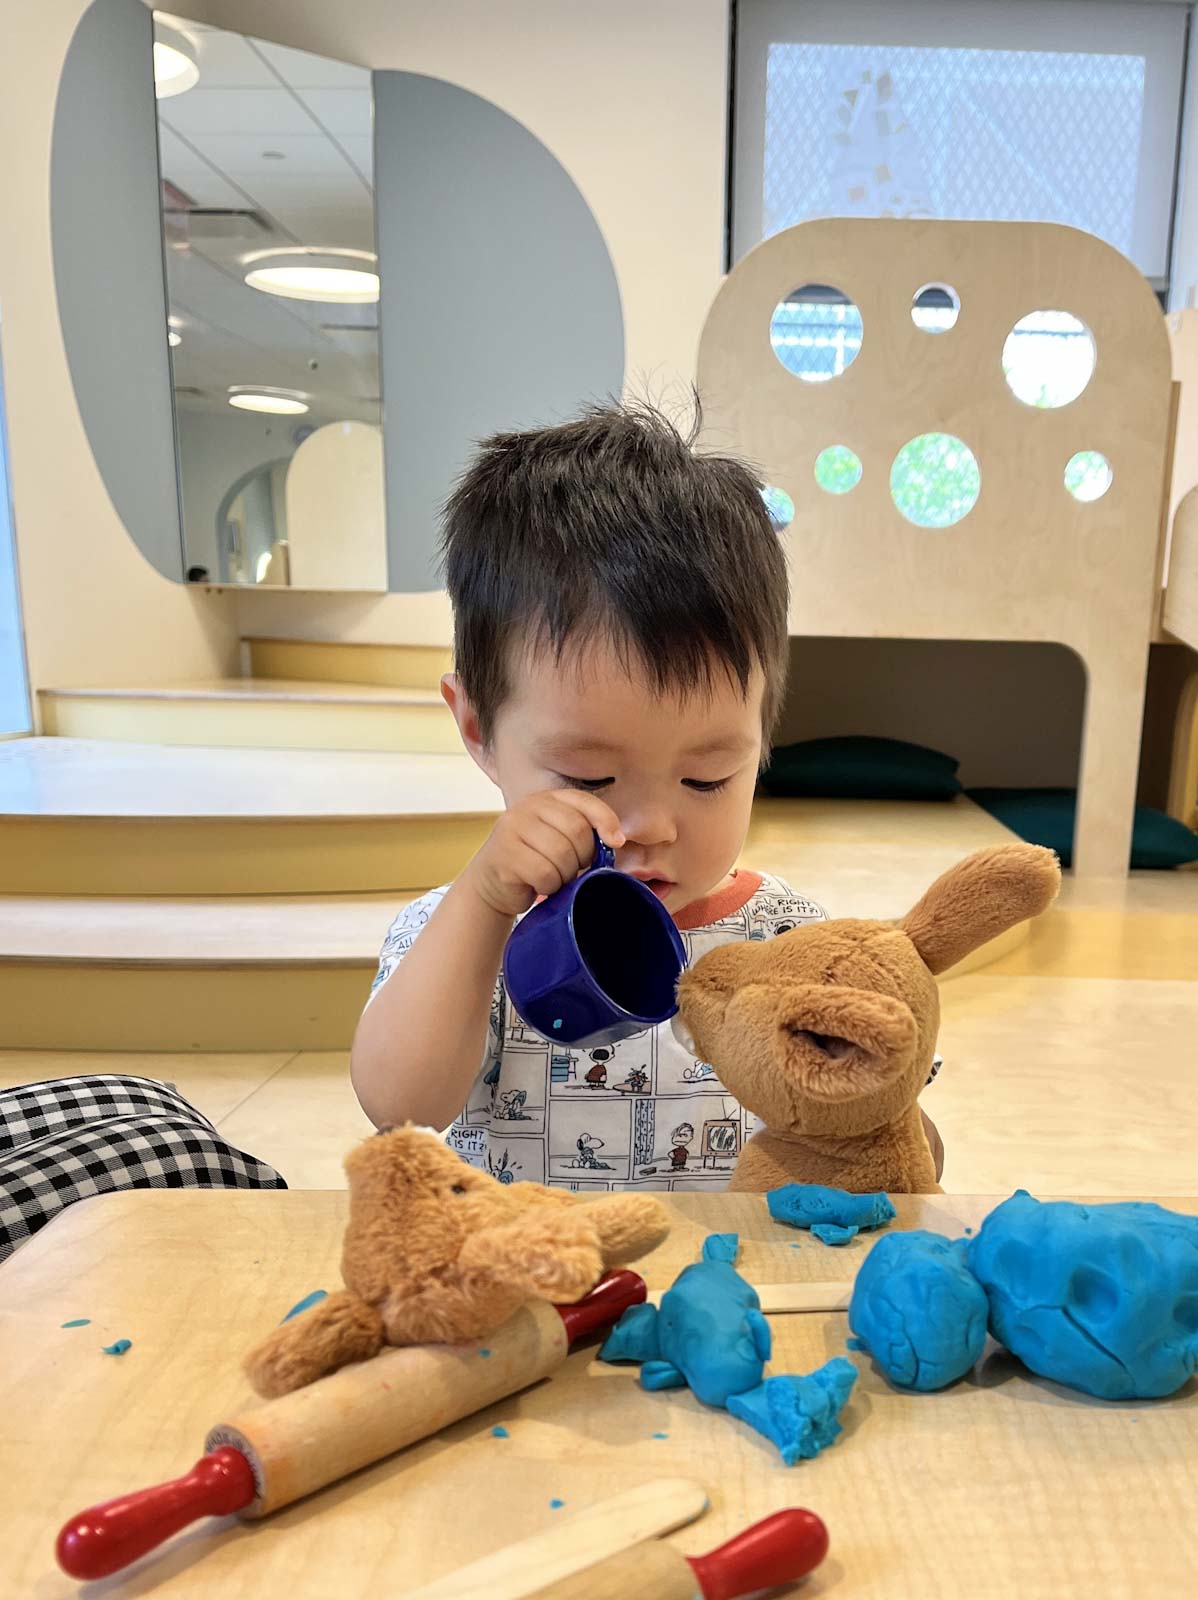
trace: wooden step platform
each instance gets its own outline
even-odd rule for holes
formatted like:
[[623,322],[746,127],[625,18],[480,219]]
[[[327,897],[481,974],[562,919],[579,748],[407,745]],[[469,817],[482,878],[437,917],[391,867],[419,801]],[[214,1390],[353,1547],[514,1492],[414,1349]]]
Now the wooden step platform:
[[221,679],[174,684],[45,689],[39,693],[44,733],[63,737],[177,745],[461,754],[461,745],[452,716],[436,688],[388,686],[376,683],[309,681],[284,677]]
[[[41,896],[24,893],[0,897],[0,1014],[4,1019],[4,1043],[17,1048],[100,1050],[345,1050],[371,983],[385,931],[397,911],[418,889],[451,878],[454,871],[426,871],[418,887],[363,893],[171,896]],[[744,864],[771,870],[839,915],[899,916],[910,907],[937,874],[972,849],[1011,837],[1004,828],[966,800],[942,805],[764,800],[757,803],[743,855]],[[1021,928],[974,955],[956,974],[1011,955],[1028,931]]]
[[360,643],[337,640],[309,640],[267,637],[248,637],[243,641],[248,653],[251,673],[259,677],[382,685],[397,688],[420,688],[437,691],[442,676],[452,670],[452,652],[448,647],[394,643]]
[[132,895],[253,894],[413,890],[454,876],[485,837],[502,805],[500,794],[465,755],[181,747],[39,737],[0,744],[0,894]]

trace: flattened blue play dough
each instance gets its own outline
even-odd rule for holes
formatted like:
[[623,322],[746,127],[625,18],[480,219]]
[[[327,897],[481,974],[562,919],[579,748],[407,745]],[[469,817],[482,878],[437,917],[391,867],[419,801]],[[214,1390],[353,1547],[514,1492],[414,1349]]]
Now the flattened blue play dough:
[[727,1410],[776,1443],[787,1465],[793,1465],[797,1460],[814,1458],[843,1432],[839,1419],[857,1378],[857,1368],[844,1357],[836,1357],[808,1376],[771,1376],[753,1390],[729,1397]]
[[646,1305],[629,1308],[600,1349],[600,1360],[642,1360],[641,1383],[647,1389],[687,1386],[706,1404],[724,1407],[729,1395],[759,1385],[772,1343],[757,1293],[732,1267],[738,1241],[736,1235],[711,1235],[703,1246],[703,1260],[686,1268],[662,1298],[659,1310]]
[[960,1378],[974,1366],[985,1346],[988,1308],[986,1294],[966,1265],[966,1241],[953,1242],[933,1233],[917,1230],[886,1235],[873,1246],[857,1275],[849,1308],[849,1325],[893,1384],[924,1391],[940,1389]]
[[857,1235],[860,1230],[857,1226],[841,1226],[830,1223],[817,1223],[812,1225],[810,1232],[828,1246],[844,1246],[851,1242]]
[[767,1203],[771,1217],[776,1221],[811,1230],[817,1223],[861,1229],[875,1229],[894,1219],[896,1212],[885,1192],[856,1194],[830,1187],[815,1185],[789,1184],[767,1192]]
[[286,1322],[303,1313],[327,1298],[327,1291],[320,1288],[311,1292],[293,1306],[281,1321]]
[[985,1289],[989,1301],[991,1333],[1034,1372],[1103,1399],[1158,1398],[1176,1392],[1198,1369],[1198,1220],[1151,1203],[1119,1202],[1089,1206],[1063,1201],[1040,1203],[1022,1190],[991,1212],[967,1247],[969,1267]]

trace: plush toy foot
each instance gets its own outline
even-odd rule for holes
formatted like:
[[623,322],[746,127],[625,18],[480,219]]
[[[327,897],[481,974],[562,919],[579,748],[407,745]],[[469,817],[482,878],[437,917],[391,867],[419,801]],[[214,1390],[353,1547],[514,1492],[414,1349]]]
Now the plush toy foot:
[[364,1360],[378,1353],[384,1341],[382,1320],[379,1311],[345,1290],[329,1296],[314,1307],[280,1326],[245,1358],[244,1369],[255,1392],[269,1400],[302,1387],[350,1362]]
[[629,1193],[614,1195],[584,1203],[584,1213],[593,1223],[596,1230],[605,1268],[628,1264],[658,1247],[668,1235],[670,1224],[665,1207],[653,1196]]
[[465,1278],[473,1281],[480,1291],[491,1282],[508,1290],[523,1288],[529,1296],[562,1303],[572,1303],[586,1295],[602,1275],[604,1263],[595,1227],[581,1207],[533,1211],[518,1221],[486,1229],[467,1240],[461,1251],[458,1264]]

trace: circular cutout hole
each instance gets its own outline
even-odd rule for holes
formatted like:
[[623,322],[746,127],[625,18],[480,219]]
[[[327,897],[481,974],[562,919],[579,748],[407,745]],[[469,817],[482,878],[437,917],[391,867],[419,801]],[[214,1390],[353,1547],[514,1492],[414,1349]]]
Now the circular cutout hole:
[[760,492],[768,514],[775,531],[781,532],[793,522],[795,514],[795,507],[792,497],[784,490],[773,485],[765,485]]
[[1020,319],[1007,337],[1001,354],[1004,376],[1013,394],[1024,403],[1035,408],[1056,408],[1069,404],[1084,391],[1093,373],[1096,361],[1096,347],[1089,329],[1073,314],[1059,310],[1037,310]]
[[928,433],[910,440],[896,455],[890,474],[891,495],[896,507],[907,520],[920,527],[941,528],[953,525],[965,517],[976,503],[980,490],[980,473],[977,461],[969,447],[957,437],[943,433]]
[[954,288],[944,283],[928,283],[918,290],[912,299],[911,314],[913,324],[922,331],[935,334],[950,330],[957,322],[960,309],[960,298]]
[[775,355],[788,372],[809,383],[825,382],[841,375],[856,358],[862,342],[862,319],[857,306],[841,291],[833,286],[809,283],[793,291],[775,307],[770,324],[770,341]]
[[1113,480],[1113,471],[1107,458],[1099,451],[1081,451],[1074,454],[1067,463],[1064,472],[1064,486],[1075,499],[1084,502],[1090,502],[1101,498],[1110,487]]
[[848,446],[834,445],[826,448],[820,452],[815,461],[814,476],[820,488],[832,494],[843,494],[852,490],[860,481],[862,474],[862,464],[858,456]]

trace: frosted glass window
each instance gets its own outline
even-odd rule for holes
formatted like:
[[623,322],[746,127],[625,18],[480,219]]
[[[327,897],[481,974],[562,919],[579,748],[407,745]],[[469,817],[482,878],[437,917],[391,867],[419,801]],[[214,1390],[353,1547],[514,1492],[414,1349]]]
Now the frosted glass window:
[[1055,221],[1082,228],[1112,243],[1162,287],[1166,278],[1185,33],[1185,5],[971,0],[948,4],[922,0],[848,5],[817,0],[742,0],[739,9],[733,252],[737,258],[763,238],[810,217],[842,215]]

